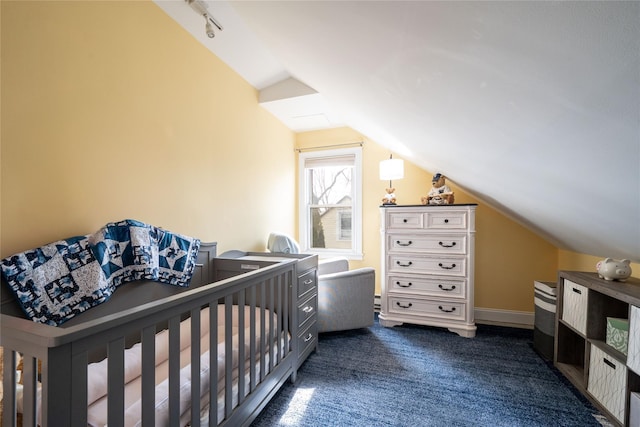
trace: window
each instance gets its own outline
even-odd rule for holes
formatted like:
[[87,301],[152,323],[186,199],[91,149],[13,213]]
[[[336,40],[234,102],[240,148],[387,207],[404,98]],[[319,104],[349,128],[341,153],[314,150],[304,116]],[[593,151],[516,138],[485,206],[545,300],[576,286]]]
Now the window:
[[361,148],[346,149],[301,153],[299,157],[299,193],[300,207],[299,212],[300,234],[301,251],[327,256],[340,255],[355,259],[362,259],[361,227],[361,211]]

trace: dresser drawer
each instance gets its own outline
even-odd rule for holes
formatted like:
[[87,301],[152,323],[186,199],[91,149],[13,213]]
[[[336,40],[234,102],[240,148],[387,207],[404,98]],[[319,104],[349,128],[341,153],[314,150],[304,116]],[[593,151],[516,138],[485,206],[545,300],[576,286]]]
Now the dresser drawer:
[[392,233],[388,235],[388,245],[389,251],[398,252],[418,252],[441,253],[462,254],[466,254],[466,235],[447,234],[435,235],[417,235]]
[[413,298],[407,298],[392,296],[389,299],[389,312],[398,314],[431,317],[460,321],[465,320],[466,304],[461,302],[456,302],[432,300],[424,300]]
[[426,256],[395,254],[391,254],[389,257],[388,271],[392,273],[416,273],[455,276],[465,276],[466,272],[466,258],[461,256],[455,257]]
[[588,392],[604,406],[620,423],[624,423],[625,418],[626,380],[626,372],[625,365],[607,354],[596,346],[590,345],[591,349],[589,367]]
[[587,309],[588,289],[585,287],[568,280],[564,280],[562,319],[568,324],[586,337],[587,313]]
[[387,227],[390,229],[423,229],[423,214],[416,212],[411,212],[407,213],[403,212],[387,212]]
[[468,225],[467,212],[463,211],[456,211],[452,212],[442,211],[434,211],[425,213],[426,218],[425,221],[425,228],[432,229],[466,229]]
[[298,305],[298,326],[302,327],[309,321],[314,319],[317,311],[317,294],[313,294],[310,298],[307,299],[303,302]]
[[466,279],[442,278],[443,279],[432,278],[414,278],[397,275],[390,275],[388,279],[388,291],[397,294],[402,293],[437,296],[441,297],[462,298],[466,296]]
[[315,347],[318,339],[317,334],[317,329],[315,319],[300,332],[297,338],[298,354],[298,359],[305,359],[311,351],[311,349]]
[[316,288],[316,269],[312,269],[298,277],[298,288],[297,297],[300,298],[306,294],[310,291]]

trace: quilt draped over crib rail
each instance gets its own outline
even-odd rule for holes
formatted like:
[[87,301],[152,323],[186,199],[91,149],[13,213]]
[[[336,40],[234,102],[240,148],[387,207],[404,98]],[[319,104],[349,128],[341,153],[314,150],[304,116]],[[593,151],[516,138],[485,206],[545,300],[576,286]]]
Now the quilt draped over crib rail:
[[118,286],[136,280],[150,280],[182,287],[188,286],[194,270],[201,240],[170,232],[136,220],[127,219],[122,221],[109,223],[93,234],[73,237],[55,242],[5,258],[0,263],[2,273],[26,315],[34,321],[56,326],[89,309],[108,300]]

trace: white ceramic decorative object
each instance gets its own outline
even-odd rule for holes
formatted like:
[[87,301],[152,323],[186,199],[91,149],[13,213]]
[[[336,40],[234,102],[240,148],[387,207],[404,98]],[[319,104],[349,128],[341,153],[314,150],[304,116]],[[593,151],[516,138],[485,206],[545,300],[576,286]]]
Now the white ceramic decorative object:
[[630,264],[630,260],[626,259],[618,260],[607,258],[596,263],[596,269],[598,273],[599,277],[609,281],[612,280],[625,281],[631,275],[632,271]]

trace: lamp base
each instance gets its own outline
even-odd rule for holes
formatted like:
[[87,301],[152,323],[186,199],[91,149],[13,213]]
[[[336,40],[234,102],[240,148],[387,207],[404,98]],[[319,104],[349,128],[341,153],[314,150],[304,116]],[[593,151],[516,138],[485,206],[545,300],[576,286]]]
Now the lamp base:
[[389,201],[385,201],[384,203],[383,201],[383,205],[396,205],[396,203],[394,202]]

